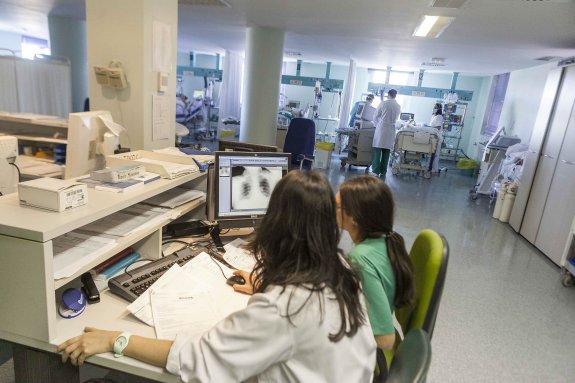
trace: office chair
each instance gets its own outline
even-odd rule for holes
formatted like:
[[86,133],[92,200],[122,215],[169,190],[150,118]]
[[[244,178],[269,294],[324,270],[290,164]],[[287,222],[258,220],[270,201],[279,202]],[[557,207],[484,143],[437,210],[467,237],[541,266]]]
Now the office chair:
[[[404,334],[414,329],[424,329],[431,340],[433,333],[434,327],[443,290],[449,255],[449,246],[444,236],[432,230],[428,229],[419,233],[410,251],[410,256],[414,269],[415,296],[413,305],[395,310],[395,314]],[[394,350],[384,352],[389,367],[394,357]],[[396,351],[400,342],[396,342],[395,349]],[[399,341],[399,335],[395,338]]]
[[387,378],[386,383],[423,383],[425,381],[431,360],[431,348],[430,339],[427,333],[423,329],[415,328],[407,333],[403,341],[396,350],[395,356],[391,364]]
[[292,154],[292,164],[290,165],[290,169],[299,168],[310,169],[313,167],[315,140],[315,124],[313,120],[304,118],[293,118],[289,124],[285,140],[283,151]]

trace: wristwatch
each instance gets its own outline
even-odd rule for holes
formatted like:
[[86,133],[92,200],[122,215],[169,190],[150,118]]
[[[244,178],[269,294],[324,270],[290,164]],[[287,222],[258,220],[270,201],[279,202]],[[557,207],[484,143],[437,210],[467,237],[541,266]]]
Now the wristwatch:
[[123,351],[128,345],[131,334],[127,333],[128,332],[124,332],[119,335],[116,338],[114,342],[113,349],[114,355],[117,359],[118,358],[123,356]]

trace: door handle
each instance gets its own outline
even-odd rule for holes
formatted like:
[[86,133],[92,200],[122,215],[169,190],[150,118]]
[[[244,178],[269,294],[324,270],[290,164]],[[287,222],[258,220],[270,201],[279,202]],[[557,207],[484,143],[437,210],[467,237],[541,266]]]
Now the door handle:
[[555,157],[545,154],[543,155],[545,158],[554,159],[555,159]]
[[562,160],[562,162],[568,165],[575,165],[575,162],[573,161]]

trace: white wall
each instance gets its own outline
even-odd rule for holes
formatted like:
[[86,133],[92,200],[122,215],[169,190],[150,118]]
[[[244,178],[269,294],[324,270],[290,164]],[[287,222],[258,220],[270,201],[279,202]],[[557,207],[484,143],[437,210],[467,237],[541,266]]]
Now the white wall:
[[[21,47],[22,35],[16,33],[4,31],[0,31],[0,48],[4,48],[19,52],[21,51]],[[0,51],[0,56],[10,52],[4,52]]]
[[530,140],[535,121],[548,73],[553,68],[557,66],[557,63],[548,63],[543,65],[522,70],[515,71],[511,73],[499,123],[499,126],[505,126],[507,134],[516,135],[521,138],[523,143],[528,143]]

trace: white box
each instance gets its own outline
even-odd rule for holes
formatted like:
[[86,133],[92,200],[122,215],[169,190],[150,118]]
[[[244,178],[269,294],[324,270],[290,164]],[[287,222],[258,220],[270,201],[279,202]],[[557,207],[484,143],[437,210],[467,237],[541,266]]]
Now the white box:
[[19,183],[18,188],[20,204],[26,206],[36,207],[59,212],[87,204],[87,185],[69,180],[64,180],[45,177]]

